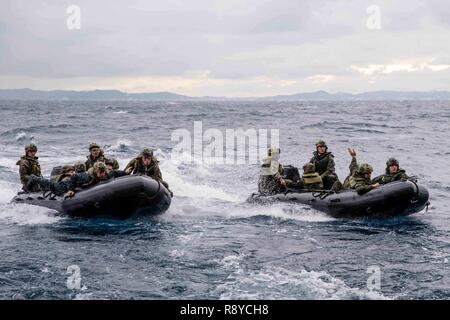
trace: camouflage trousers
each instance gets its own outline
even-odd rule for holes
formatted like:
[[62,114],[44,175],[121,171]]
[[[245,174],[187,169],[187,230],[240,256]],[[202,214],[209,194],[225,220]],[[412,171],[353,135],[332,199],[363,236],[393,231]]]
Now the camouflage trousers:
[[59,182],[57,182],[40,177],[36,178],[33,178],[33,182],[40,187],[41,190],[45,192],[46,191],[50,191],[54,194],[58,196],[60,196],[64,194],[68,191],[70,190],[71,182],[70,184],[70,179]]
[[323,184],[324,186],[322,187],[326,190],[328,190],[332,189],[333,185],[338,181],[339,181],[338,176],[335,174],[331,174],[327,175],[323,175],[322,178]]
[[34,185],[38,185],[42,191],[50,191],[56,195],[60,196],[64,194],[70,190],[74,190],[74,189],[83,185],[89,182],[91,178],[87,174],[83,173],[79,173],[74,175],[69,179],[60,182],[56,182],[51,180],[40,177],[33,176],[31,183]]

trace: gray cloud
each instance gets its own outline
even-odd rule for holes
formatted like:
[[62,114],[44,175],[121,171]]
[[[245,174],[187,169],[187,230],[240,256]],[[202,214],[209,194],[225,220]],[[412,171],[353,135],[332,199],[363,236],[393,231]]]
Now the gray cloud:
[[[367,15],[366,10],[373,1],[303,1],[285,0],[273,1],[261,0],[123,1],[40,1],[8,0],[3,2],[0,16],[0,87],[25,87],[38,83],[27,79],[42,79],[41,86],[59,82],[67,88],[80,85],[80,79],[88,82],[92,78],[91,88],[102,78],[106,83],[113,78],[154,77],[176,78],[180,82],[179,89],[185,93],[211,94],[209,92],[228,94],[237,88],[243,91],[267,91],[258,79],[265,78],[273,90],[282,93],[324,88],[332,91],[380,88],[389,89],[398,82],[398,73],[368,76],[360,75],[352,66],[366,67],[373,64],[425,63],[441,65],[449,64],[450,50],[449,7],[446,1],[376,1],[381,10],[382,30],[368,30],[366,26]],[[403,76],[402,85],[413,89],[433,83],[440,88],[448,84],[449,69],[436,72],[411,72]],[[71,31],[66,28],[66,7],[72,3],[81,7],[81,30]],[[199,79],[199,83],[188,87],[183,84],[183,77],[188,80],[207,73],[208,77]],[[318,75],[332,75],[322,83],[317,83]],[[292,80],[299,84],[286,85]]]

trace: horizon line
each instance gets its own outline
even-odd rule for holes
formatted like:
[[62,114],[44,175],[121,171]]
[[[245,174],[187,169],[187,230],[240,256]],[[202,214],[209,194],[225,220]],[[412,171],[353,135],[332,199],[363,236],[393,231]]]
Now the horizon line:
[[389,92],[390,93],[424,94],[441,93],[450,93],[450,90],[433,90],[419,91],[415,90],[411,91],[405,90],[395,90],[385,89],[370,91],[353,92],[341,91],[329,91],[321,89],[313,91],[302,91],[284,94],[277,94],[261,96],[230,96],[226,95],[220,96],[205,95],[199,96],[195,96],[169,91],[154,91],[134,92],[130,92],[120,89],[90,89],[86,90],[70,89],[34,89],[27,87],[23,87],[21,88],[0,88],[0,91],[15,91],[26,90],[49,93],[59,91],[64,91],[78,93],[103,92],[115,92],[127,95],[154,94],[170,94],[193,99],[211,98],[224,99],[255,99],[279,97],[287,97],[296,95],[321,93],[331,95],[347,95],[356,96],[364,94]]

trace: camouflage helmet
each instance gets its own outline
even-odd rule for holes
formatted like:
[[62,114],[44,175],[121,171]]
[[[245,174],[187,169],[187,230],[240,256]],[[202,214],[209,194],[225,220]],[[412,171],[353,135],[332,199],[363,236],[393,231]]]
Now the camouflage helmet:
[[114,158],[106,158],[104,162],[106,166],[107,165],[114,165],[116,161]]
[[75,171],[75,166],[71,165],[64,165],[61,170],[61,173],[64,174],[65,174],[71,171]]
[[140,156],[145,157],[152,157],[153,155],[153,150],[149,148],[144,148],[141,153]]
[[80,172],[84,172],[86,171],[86,167],[85,163],[84,163],[80,161],[79,161],[75,163],[73,167],[74,167],[75,172],[80,173]]
[[325,141],[323,140],[319,140],[315,142],[316,147],[317,147],[321,146],[327,148],[327,145]]
[[358,169],[358,173],[362,174],[366,174],[374,172],[373,171],[373,169],[371,165],[364,163],[365,164],[361,164]]
[[386,166],[389,167],[393,165],[396,165],[398,168],[399,164],[399,163],[397,159],[393,158],[389,158],[386,163]]
[[94,164],[93,169],[94,173],[96,173],[107,172],[107,168],[105,164],[103,162],[99,162],[99,161]]
[[304,163],[303,169],[304,173],[311,173],[315,172],[315,165],[312,163],[306,163],[305,165]]
[[100,145],[99,145],[96,143],[91,143],[89,146],[89,151],[90,151],[95,148],[99,148],[99,149],[101,148]]
[[32,143],[25,146],[25,151],[27,152],[31,151],[35,151],[36,153],[37,149],[37,146],[34,144]]

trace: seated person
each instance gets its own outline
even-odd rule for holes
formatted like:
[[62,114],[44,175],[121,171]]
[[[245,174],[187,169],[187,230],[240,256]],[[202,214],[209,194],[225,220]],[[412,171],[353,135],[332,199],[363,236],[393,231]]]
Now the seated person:
[[320,175],[315,170],[315,165],[312,163],[306,163],[303,167],[304,172],[301,178],[296,184],[295,188],[297,189],[310,190],[322,190],[324,187],[322,179]]
[[127,174],[131,174],[144,175],[148,176],[164,185],[169,192],[172,198],[174,193],[169,189],[168,183],[162,179],[162,174],[159,167],[157,158],[153,156],[153,150],[148,148],[144,148],[142,152],[139,155],[139,156],[129,162],[125,168],[124,172]]
[[335,171],[335,167],[334,156],[331,152],[328,151],[328,147],[325,141],[321,140],[318,140],[315,145],[317,150],[313,152],[313,156],[309,162],[315,165],[315,169],[319,174],[322,179],[323,184],[325,189],[331,189],[334,183],[338,181],[338,177]]
[[126,172],[121,170],[113,169],[116,163],[118,163],[116,159],[112,158],[108,158],[106,159],[105,160],[105,164],[109,172],[110,177],[114,177],[115,178],[123,176],[130,174]]
[[60,182],[56,182],[45,178],[32,175],[29,180],[28,185],[33,186],[37,185],[43,191],[50,191],[56,195],[61,197],[65,192],[68,197],[72,197],[75,193],[75,189],[80,188],[87,188],[95,185],[103,181],[110,179],[111,177],[104,163],[100,162],[96,162],[93,167],[86,172],[73,174],[69,179]]
[[287,180],[282,178],[283,172],[283,167],[279,161],[280,149],[272,147],[268,149],[268,156],[265,158],[263,160],[260,171],[260,175],[258,183],[258,193],[265,195],[270,195],[275,194],[281,192],[282,189],[287,187]]
[[[87,161],[86,159],[85,166],[86,170],[90,169],[96,162],[105,162],[106,157],[105,156],[103,151],[99,145],[95,143],[91,143],[89,146],[89,150],[90,154],[87,157]],[[115,170],[119,169],[119,166],[116,160],[113,165],[113,169]]]
[[399,167],[399,161],[394,158],[389,158],[386,163],[386,169],[385,174],[379,176],[373,179],[373,183],[385,184],[396,181],[405,181],[409,179],[404,170]]
[[75,173],[87,172],[86,171],[86,167],[85,163],[81,162],[83,161],[79,161],[75,163],[74,166]]
[[38,157],[36,157],[37,150],[37,146],[34,144],[30,144],[25,147],[25,155],[21,157],[21,159],[16,163],[19,167],[19,173],[21,182],[23,186],[22,189],[26,192],[36,192],[40,191],[39,186],[36,185],[32,187],[27,187],[29,179],[31,175],[38,176],[42,176],[41,169],[40,165],[38,161]]
[[61,169],[61,173],[54,178],[55,181],[58,182],[69,180],[71,176],[75,174],[76,173],[75,170],[74,166],[70,165],[64,165]]
[[364,164],[358,165],[356,158],[356,153],[354,149],[347,149],[352,158],[352,160],[349,167],[350,171],[350,175],[346,179],[344,183],[344,189],[354,189],[360,195],[364,194],[370,191],[379,187],[379,183],[373,184],[371,180],[371,175],[374,169],[368,164]]
[[153,150],[148,148],[144,148],[142,152],[139,155],[139,156],[130,161],[125,168],[126,174],[132,174],[145,175],[150,177],[158,181],[162,184],[168,189],[170,193],[172,193],[169,189],[168,183],[163,180],[161,172],[158,163],[160,162],[153,155]]

